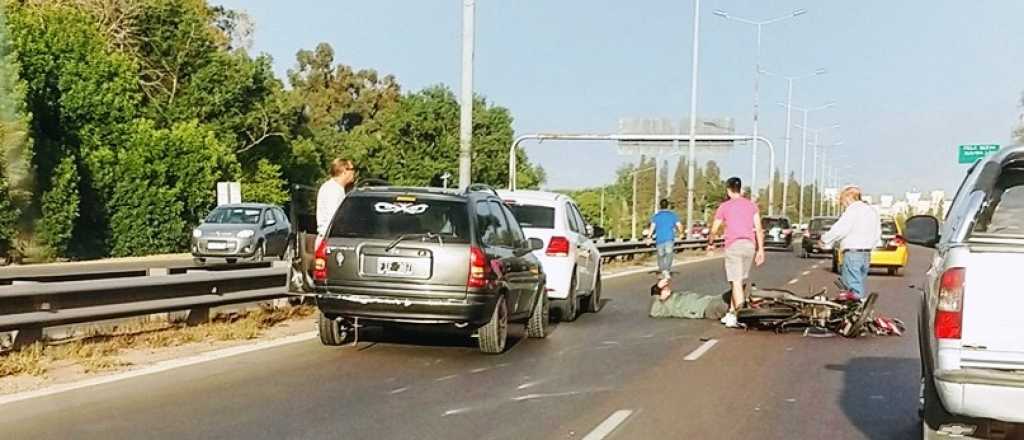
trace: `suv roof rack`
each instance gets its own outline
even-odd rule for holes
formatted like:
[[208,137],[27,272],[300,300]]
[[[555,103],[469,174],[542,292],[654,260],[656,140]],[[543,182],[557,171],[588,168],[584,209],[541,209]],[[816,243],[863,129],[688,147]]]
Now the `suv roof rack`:
[[495,196],[500,198],[497,191],[492,187],[488,185],[480,183],[471,184],[466,188],[465,193],[474,192],[490,192]]

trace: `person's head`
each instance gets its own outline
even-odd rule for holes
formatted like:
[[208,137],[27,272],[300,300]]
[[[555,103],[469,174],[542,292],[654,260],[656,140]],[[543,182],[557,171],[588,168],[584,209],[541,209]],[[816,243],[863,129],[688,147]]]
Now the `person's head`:
[[730,177],[726,182],[726,187],[727,193],[730,198],[736,198],[742,196],[742,180],[738,177]]
[[329,171],[332,178],[337,180],[346,185],[354,182],[356,175],[355,162],[349,159],[337,158],[330,163]]
[[650,296],[655,296],[662,295],[663,293],[667,295],[671,293],[671,285],[669,280],[665,279],[660,279],[658,282],[651,286],[650,291]]
[[841,205],[845,208],[854,203],[862,200],[862,191],[858,186],[854,185],[847,185],[841,189],[839,196],[839,201]]
[[661,199],[659,204],[660,208],[660,209],[664,210],[669,209],[669,201],[666,199]]

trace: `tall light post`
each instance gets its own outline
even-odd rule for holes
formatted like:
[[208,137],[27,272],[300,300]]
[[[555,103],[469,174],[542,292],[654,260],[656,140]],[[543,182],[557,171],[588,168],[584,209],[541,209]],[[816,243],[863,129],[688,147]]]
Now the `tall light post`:
[[[778,77],[785,79],[787,83],[787,99],[785,104],[786,114],[785,150],[784,155],[783,174],[782,215],[787,215],[788,200],[790,152],[792,120],[791,115],[793,107],[792,103],[793,87],[793,82],[799,80],[825,74],[827,70],[823,68],[819,68],[812,73],[803,75],[793,76],[788,76],[782,75],[766,70],[761,70],[762,73],[769,76]],[[804,111],[804,126],[807,122],[806,119],[807,111]],[[802,219],[798,222],[803,223]]]
[[[825,184],[827,184],[826,169],[828,155],[827,154],[827,147],[836,147],[842,145],[842,141],[829,144],[818,144],[815,146],[821,149],[821,158],[822,164],[820,178],[818,177],[817,168],[817,154],[815,154],[815,163],[812,165],[815,169],[815,184],[819,191],[823,190]],[[816,193],[812,193],[812,215],[814,215],[815,203],[814,197]],[[824,200],[823,193],[817,202],[823,204]],[[824,212],[824,206],[818,206],[818,212]],[[817,153],[817,148],[814,152]]]
[[472,132],[473,84],[473,64],[475,27],[474,23],[475,15],[475,0],[463,0],[462,57],[462,67],[459,141],[460,145],[459,154],[459,188],[464,190],[471,184]]
[[[799,16],[807,12],[807,9],[797,9],[788,14],[765,20],[755,20],[734,16],[723,10],[714,10],[714,15],[730,20],[756,26],[756,40],[757,46],[755,62],[754,96],[753,115],[753,136],[756,138],[759,134],[759,80],[761,69],[760,64],[762,32],[764,26],[782,21]],[[757,170],[757,149],[755,144],[752,154],[751,195],[752,200],[757,200],[756,184]],[[771,185],[771,179],[769,173],[769,185]]]
[[[694,187],[695,171],[696,131],[697,93],[699,66],[699,35],[700,13],[700,0],[694,0],[693,34],[692,39],[691,80],[690,113],[688,151],[688,176],[686,230],[691,230],[693,222],[693,206],[695,198]],[[756,135],[754,142],[756,150]]]
[[[841,126],[837,124],[817,129],[809,128],[806,124],[807,116],[809,112],[819,110],[833,106],[835,103],[828,103],[818,107],[804,109],[794,106],[793,108],[804,112],[804,124],[795,124],[797,128],[801,128],[803,135],[803,142],[801,164],[801,177],[800,182],[802,186],[807,186],[806,168],[807,132],[811,132],[814,136],[814,141],[812,147],[814,157],[812,166],[813,172],[813,181],[817,183],[817,148],[819,144],[819,136],[821,132],[830,129],[837,129]],[[804,195],[805,191],[800,190],[799,205],[798,209],[800,218],[799,223],[803,223],[804,201]],[[812,218],[815,214],[814,201],[817,187],[813,187],[811,204],[812,210]],[[839,145],[843,142],[839,142],[834,145]]]

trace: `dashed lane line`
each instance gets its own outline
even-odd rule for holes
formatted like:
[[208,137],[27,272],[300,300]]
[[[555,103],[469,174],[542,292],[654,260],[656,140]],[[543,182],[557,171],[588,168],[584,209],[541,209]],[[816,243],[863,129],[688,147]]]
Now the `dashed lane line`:
[[693,361],[697,360],[707,352],[719,342],[715,339],[709,339],[696,349],[685,357],[684,356],[684,360],[689,361]]
[[593,430],[584,437],[583,440],[602,440],[612,433],[616,428],[624,422],[632,415],[633,410],[623,409],[613,413]]

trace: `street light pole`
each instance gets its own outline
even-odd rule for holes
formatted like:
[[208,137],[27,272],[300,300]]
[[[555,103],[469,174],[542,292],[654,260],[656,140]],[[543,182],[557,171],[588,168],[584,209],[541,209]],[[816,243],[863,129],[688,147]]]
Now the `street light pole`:
[[460,145],[459,154],[459,188],[465,190],[470,185],[472,180],[471,171],[472,143],[473,73],[474,41],[475,31],[474,23],[475,13],[475,0],[463,0],[462,57],[462,67],[459,138]]
[[[690,117],[689,124],[687,205],[686,231],[692,230],[693,221],[693,207],[695,198],[694,187],[696,156],[695,158],[696,132],[697,92],[699,67],[699,35],[700,13],[700,0],[694,0],[694,10],[693,27],[691,73]],[[754,141],[754,149],[756,150],[757,137],[755,132]]]
[[[792,117],[791,113],[794,108],[792,104],[793,86],[794,81],[820,75],[827,73],[827,69],[819,68],[815,72],[808,74],[796,76],[785,76],[777,74],[767,70],[762,70],[762,73],[771,76],[781,77],[787,81],[786,119],[785,146],[783,170],[783,176],[782,215],[786,216],[788,206],[790,151],[791,139]],[[806,126],[808,110],[802,108],[804,115],[804,126]],[[803,223],[801,211],[798,223]],[[804,150],[806,147],[806,143],[804,143]],[[805,178],[802,174],[801,179]]]
[[[722,18],[756,26],[756,51],[755,68],[754,91],[753,118],[753,138],[759,137],[759,79],[761,72],[760,62],[761,52],[762,31],[764,26],[799,16],[807,12],[806,9],[797,9],[789,14],[766,20],[753,20],[731,15],[727,12],[722,10],[717,10],[712,13]],[[757,196],[756,188],[757,168],[757,149],[756,142],[752,152],[752,171],[750,184],[751,192],[751,200],[756,202]],[[768,185],[771,186],[771,172],[769,172],[769,181]]]
[[[826,129],[836,129],[840,127],[839,123],[830,126],[817,129],[809,128],[806,123],[808,115],[810,112],[830,107],[835,104],[831,102],[821,106],[812,108],[801,108],[793,105],[793,108],[804,113],[803,118],[805,124],[796,124],[797,128],[801,128],[803,135],[803,143],[801,163],[801,186],[807,186],[806,173],[806,160],[807,132],[814,133],[815,139],[812,146],[814,158],[812,165],[813,175],[811,202],[812,218],[816,213],[815,206],[816,194],[819,189],[817,186],[817,148],[819,145],[819,134]],[[801,188],[799,204],[800,217],[802,222],[804,207],[804,195],[805,191]],[[832,145],[842,145],[841,141]]]

